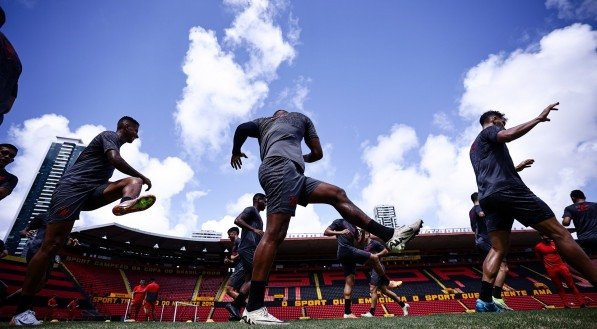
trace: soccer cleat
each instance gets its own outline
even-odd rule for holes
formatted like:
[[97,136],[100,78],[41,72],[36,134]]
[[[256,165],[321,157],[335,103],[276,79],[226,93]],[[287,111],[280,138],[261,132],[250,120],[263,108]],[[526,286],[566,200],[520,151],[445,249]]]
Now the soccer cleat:
[[115,216],[120,216],[131,213],[145,210],[151,207],[156,201],[156,197],[152,195],[146,195],[137,198],[125,201],[113,207],[112,211]]
[[493,301],[495,305],[499,308],[504,311],[513,311],[513,309],[508,306],[502,298],[497,298],[493,297]]
[[368,313],[361,314],[361,317],[365,317],[368,318],[373,317],[375,316],[370,313],[371,312],[366,312]]
[[485,302],[481,299],[477,299],[476,302],[476,306],[475,308],[477,313],[490,312],[503,312],[501,309],[496,306],[494,302]]
[[15,316],[14,316],[9,323],[9,325],[14,326],[34,326],[41,325],[42,321],[37,320],[35,314],[35,312],[31,310],[27,310]]
[[358,317],[356,316],[355,315],[351,313],[352,314],[344,314],[343,317],[345,319],[355,319]]
[[268,312],[266,307],[262,307],[256,310],[248,312],[248,311],[243,312],[243,316],[242,318],[245,323],[252,325],[287,325],[287,323],[278,319],[272,315]]
[[231,303],[227,303],[225,307],[225,308],[229,313],[230,314],[229,321],[237,321],[241,320],[241,316],[240,311],[236,306]]
[[419,219],[413,223],[395,228],[393,237],[388,241],[386,243],[387,248],[391,251],[401,251],[405,249],[407,243],[419,233],[421,226],[422,228],[423,221]]
[[388,288],[390,289],[394,289],[402,285],[403,282],[401,281],[389,281]]
[[408,316],[409,312],[410,305],[407,303],[406,302],[403,308],[402,307],[403,311],[403,316]]

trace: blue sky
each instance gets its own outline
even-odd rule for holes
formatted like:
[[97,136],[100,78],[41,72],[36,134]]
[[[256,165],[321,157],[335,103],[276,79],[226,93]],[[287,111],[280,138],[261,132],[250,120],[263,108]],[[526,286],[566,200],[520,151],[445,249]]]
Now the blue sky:
[[[113,222],[156,232],[185,236],[201,228],[224,231],[260,188],[257,178],[258,152],[255,140],[249,140],[244,148],[251,156],[244,170],[235,173],[228,165],[232,136],[235,126],[254,117],[267,116],[280,107],[309,114],[314,121],[326,153],[322,162],[307,167],[307,174],[345,188],[351,198],[370,215],[375,204],[395,204],[401,223],[423,216],[427,227],[466,227],[470,193],[476,188],[467,150],[479,129],[478,116],[490,108],[506,112],[512,125],[529,120],[554,100],[562,102],[561,111],[553,115],[553,120],[509,146],[516,162],[528,157],[538,160],[534,166],[523,174],[523,180],[559,214],[569,202],[568,191],[581,187],[591,199],[597,197],[597,104],[596,7],[589,1],[267,1],[19,1],[0,1],[8,17],[2,32],[12,41],[23,63],[18,100],[0,128],[0,138],[22,148],[18,160],[6,168],[22,178],[14,194],[3,201],[0,217],[0,237],[14,217],[53,135],[77,136],[88,142],[97,132],[112,128],[121,115],[131,115],[141,122],[141,141],[123,148],[124,157],[153,180],[158,204],[147,213],[115,218],[108,208],[85,214],[77,224],[82,226]],[[330,206],[301,208],[291,225],[290,232],[319,232],[337,216]]]

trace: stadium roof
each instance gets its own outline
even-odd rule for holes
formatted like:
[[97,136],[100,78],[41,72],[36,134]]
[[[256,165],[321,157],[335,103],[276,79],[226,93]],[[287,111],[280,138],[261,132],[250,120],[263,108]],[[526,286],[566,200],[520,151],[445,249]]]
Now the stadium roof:
[[[131,252],[135,251],[147,254],[162,255],[175,255],[187,257],[198,257],[220,259],[231,247],[231,243],[228,239],[214,240],[176,237],[152,233],[114,223],[108,224],[79,228],[72,231],[71,236],[78,239],[82,244],[92,247]],[[277,260],[290,260],[307,256],[311,259],[335,259],[337,245],[334,237],[325,237],[318,234],[304,234],[303,237],[288,237],[283,243],[277,253]],[[425,230],[409,244],[407,250],[418,250],[422,252],[470,250],[474,249],[474,238],[473,233],[466,229]],[[533,230],[512,230],[511,245],[512,250],[523,250],[534,246],[540,240],[537,232]]]

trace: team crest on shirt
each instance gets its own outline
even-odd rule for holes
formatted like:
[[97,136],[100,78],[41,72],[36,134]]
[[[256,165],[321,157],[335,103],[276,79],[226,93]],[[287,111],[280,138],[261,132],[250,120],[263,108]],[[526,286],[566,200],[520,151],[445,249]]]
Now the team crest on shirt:
[[61,208],[57,213],[57,215],[61,217],[61,218],[65,218],[66,217],[71,213],[70,209],[65,207],[66,208]]
[[298,202],[298,199],[296,195],[292,195],[291,197],[290,195],[289,202],[291,207],[296,207]]

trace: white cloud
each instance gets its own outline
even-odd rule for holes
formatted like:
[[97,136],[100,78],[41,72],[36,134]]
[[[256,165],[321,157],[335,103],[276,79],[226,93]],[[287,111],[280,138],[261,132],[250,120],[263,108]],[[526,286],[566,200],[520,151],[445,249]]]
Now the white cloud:
[[[151,157],[140,150],[141,142],[137,140],[131,144],[125,144],[121,149],[122,156],[129,164],[143,173],[152,180],[153,186],[149,193],[155,194],[157,198],[156,204],[147,211],[120,217],[113,216],[109,206],[90,212],[83,212],[77,226],[95,225],[114,222],[118,222],[131,227],[137,227],[143,230],[159,233],[168,232],[172,234],[190,230],[189,223],[182,221],[177,223],[176,219],[170,218],[170,199],[182,191],[192,178],[194,173],[188,164],[176,157],[169,157],[162,160]],[[14,163],[7,168],[19,177],[19,183],[13,194],[6,198],[2,203],[3,210],[0,214],[0,235],[4,235],[15,217],[50,146],[57,136],[82,139],[85,144],[89,143],[97,134],[107,129],[101,126],[85,125],[71,131],[68,120],[64,117],[53,114],[48,114],[41,117],[27,120],[20,126],[12,127],[9,133],[11,141],[20,149],[19,154]],[[112,180],[123,178],[124,175],[116,170]],[[143,134],[141,130],[141,139]]]
[[569,20],[584,19],[588,19],[597,20],[597,2],[593,0],[546,0],[545,5],[547,9],[554,9],[558,11],[558,18],[563,19]]
[[[237,14],[230,28],[225,30],[224,43],[233,49],[227,51],[221,47],[214,32],[200,27],[190,29],[189,38],[191,42],[182,68],[187,77],[187,84],[183,92],[183,98],[178,102],[175,119],[180,131],[180,137],[187,152],[197,157],[201,157],[209,152],[216,153],[220,151],[223,145],[230,142],[229,129],[231,122],[245,117],[264,100],[268,93],[268,82],[276,78],[276,71],[282,63],[291,61],[296,56],[292,44],[285,40],[280,27],[274,24],[273,18],[283,6],[278,2],[269,3],[265,0],[249,1],[224,1]],[[248,53],[248,60],[244,65],[236,62],[234,48],[241,48]]]
[[433,124],[442,130],[446,132],[454,132],[454,126],[452,122],[447,114],[443,112],[438,112],[433,115]]
[[[395,204],[399,221],[408,221],[421,216],[430,227],[469,227],[467,212],[471,205],[469,194],[476,190],[475,178],[469,159],[469,146],[481,129],[477,119],[485,110],[494,109],[507,113],[510,125],[524,123],[537,115],[552,101],[561,101],[560,111],[551,114],[552,122],[541,124],[520,139],[509,144],[510,153],[516,163],[527,158],[536,159],[534,167],[521,172],[523,179],[532,190],[552,207],[557,216],[569,202],[568,194],[570,190],[593,184],[597,175],[597,86],[597,55],[594,50],[597,46],[597,33],[588,26],[576,24],[563,29],[555,30],[541,39],[540,44],[508,54],[490,55],[487,59],[469,70],[464,81],[465,91],[461,98],[459,113],[470,126],[457,136],[429,135],[421,147],[414,129],[404,125],[395,125],[388,135],[379,136],[376,144],[365,143],[363,157],[370,170],[370,180],[362,192],[362,201],[366,209],[381,203]],[[407,162],[414,158],[421,158],[418,162]]]

